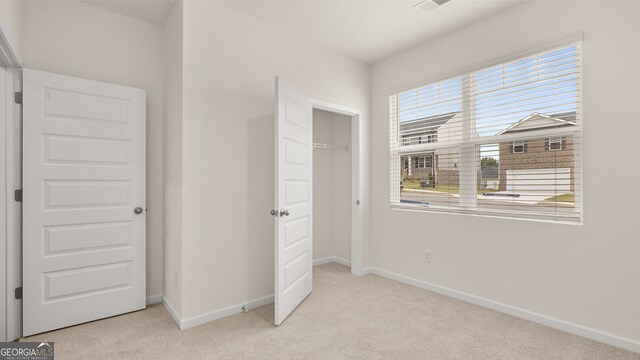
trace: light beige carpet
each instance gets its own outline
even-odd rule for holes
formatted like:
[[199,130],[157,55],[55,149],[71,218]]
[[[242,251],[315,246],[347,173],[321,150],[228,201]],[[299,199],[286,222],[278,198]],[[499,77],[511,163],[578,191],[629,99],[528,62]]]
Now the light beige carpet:
[[273,327],[273,304],[180,332],[162,305],[156,305],[142,311],[60,330],[24,339],[28,341],[54,341],[57,360],[88,359],[450,359],[640,359],[640,355],[572,335],[507,315],[372,275],[352,277],[347,268],[336,264],[328,264],[314,269],[314,291],[280,327]]

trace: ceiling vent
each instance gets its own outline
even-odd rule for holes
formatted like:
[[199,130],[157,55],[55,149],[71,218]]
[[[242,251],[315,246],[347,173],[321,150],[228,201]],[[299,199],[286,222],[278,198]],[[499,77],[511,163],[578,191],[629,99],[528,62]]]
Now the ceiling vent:
[[440,6],[441,6],[450,1],[451,0],[423,0],[413,7],[418,8],[424,11],[424,12],[428,12]]

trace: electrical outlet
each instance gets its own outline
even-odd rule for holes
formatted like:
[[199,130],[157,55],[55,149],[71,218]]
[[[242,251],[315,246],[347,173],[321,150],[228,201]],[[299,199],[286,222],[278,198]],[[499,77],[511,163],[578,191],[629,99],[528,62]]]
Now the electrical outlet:
[[175,275],[174,278],[174,286],[177,287],[178,285],[178,273],[176,272],[173,274]]
[[424,262],[429,263],[431,263],[432,258],[432,254],[431,251],[427,250],[424,250],[423,257]]

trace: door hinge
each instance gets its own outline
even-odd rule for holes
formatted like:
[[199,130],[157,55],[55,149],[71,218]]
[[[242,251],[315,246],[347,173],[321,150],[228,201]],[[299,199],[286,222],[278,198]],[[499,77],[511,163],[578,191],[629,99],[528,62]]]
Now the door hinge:
[[23,293],[23,289],[22,287],[18,287],[16,288],[15,289],[15,299],[22,299]]
[[17,104],[22,104],[23,102],[23,96],[22,92],[15,92],[14,95],[14,102]]
[[22,191],[20,188],[19,190],[15,190],[14,195],[14,200],[17,202],[22,202]]

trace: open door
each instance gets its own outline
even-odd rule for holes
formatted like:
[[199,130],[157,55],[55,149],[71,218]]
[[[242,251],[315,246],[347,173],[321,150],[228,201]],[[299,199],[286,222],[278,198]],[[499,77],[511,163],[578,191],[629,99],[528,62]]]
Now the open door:
[[285,82],[276,77],[276,103],[275,146],[276,152],[275,197],[276,207],[271,212],[275,219],[275,325],[280,325],[285,319],[312,291],[312,154],[312,108],[309,100]]
[[23,75],[23,332],[25,336],[145,308],[145,132],[146,115],[144,90],[25,69]]

